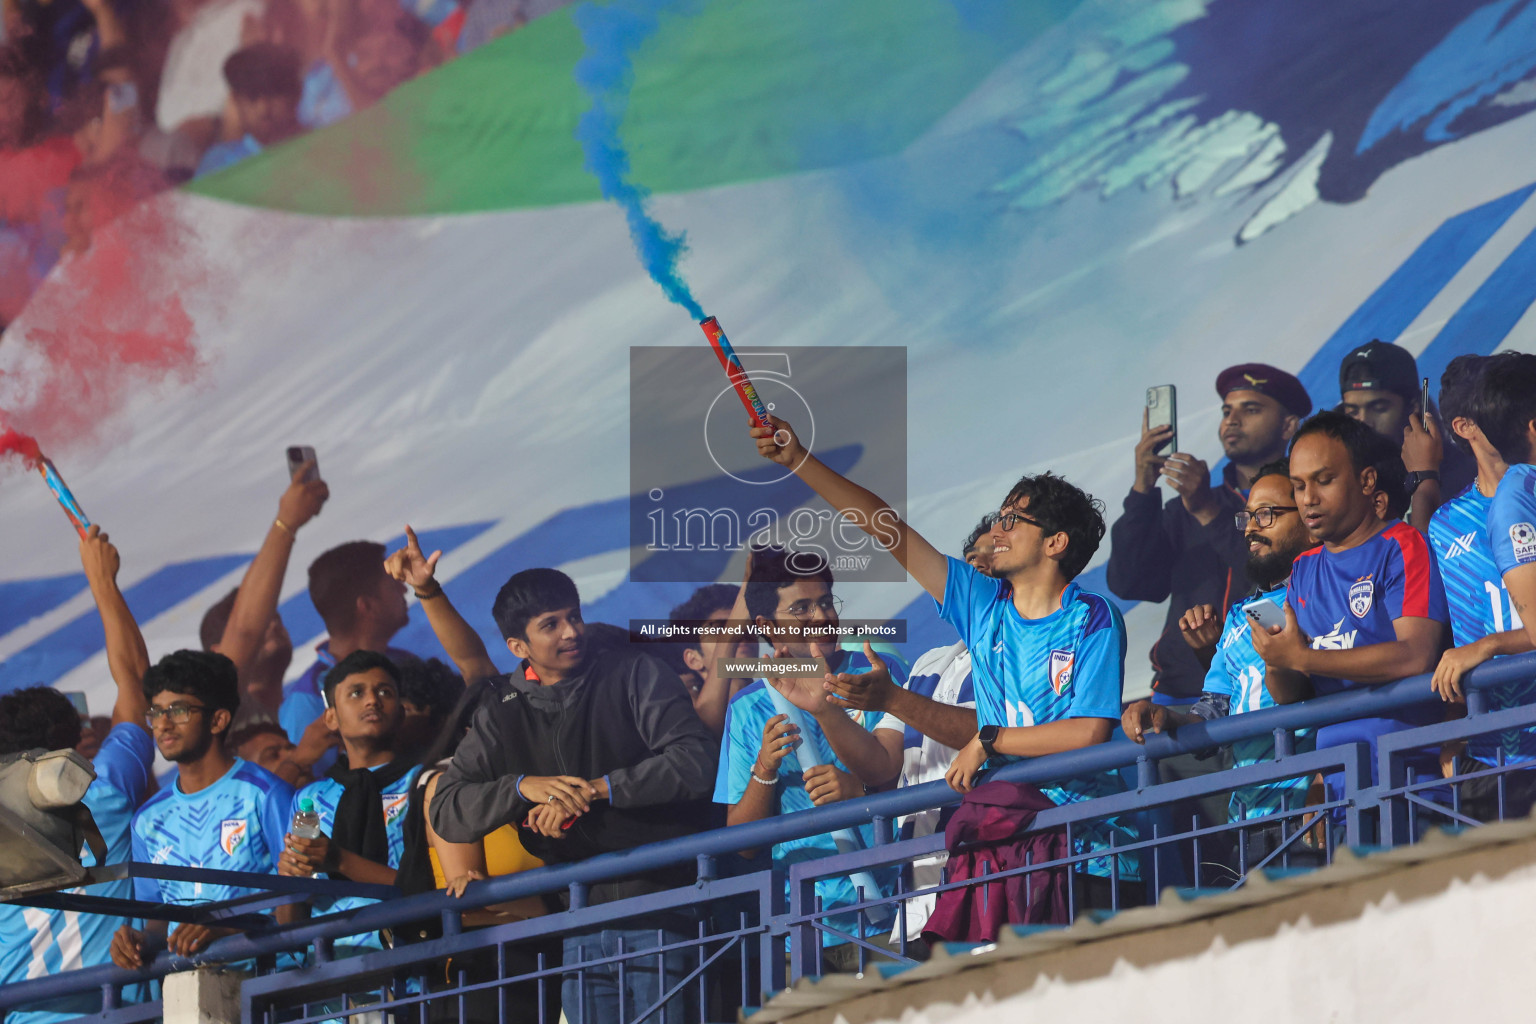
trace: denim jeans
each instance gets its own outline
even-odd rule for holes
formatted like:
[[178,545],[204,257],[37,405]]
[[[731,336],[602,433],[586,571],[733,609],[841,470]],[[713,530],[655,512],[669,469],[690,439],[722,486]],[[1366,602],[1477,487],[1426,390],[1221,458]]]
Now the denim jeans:
[[[620,1012],[620,965],[616,962],[585,968],[580,974],[567,972],[562,983],[562,1006],[569,1024],[638,1024],[643,1014],[655,1007],[665,991],[676,988],[697,961],[693,950],[678,950],[661,955],[623,960],[623,1016]],[[564,965],[568,969],[585,962],[618,956],[621,940],[626,954],[658,946],[658,932],[654,929],[613,929],[564,938]],[[648,1024],[684,1024],[689,1018],[689,994],[697,989],[692,983],[668,999],[665,1005],[642,1019]],[[660,937],[669,945],[689,938],[679,933],[664,930]],[[658,959],[665,959],[665,973],[659,970]]]

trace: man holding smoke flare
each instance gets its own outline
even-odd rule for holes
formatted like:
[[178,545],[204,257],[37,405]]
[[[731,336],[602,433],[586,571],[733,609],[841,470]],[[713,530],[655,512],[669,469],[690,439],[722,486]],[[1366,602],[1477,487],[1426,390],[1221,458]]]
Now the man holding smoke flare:
[[[832,470],[805,449],[789,423],[770,416],[770,426],[749,426],[761,456],[792,470],[809,487],[888,550],[937,603],[940,616],[955,626],[971,652],[979,731],[955,758],[946,779],[959,792],[969,792],[984,764],[1075,750],[1108,740],[1120,718],[1126,633],[1118,610],[1103,597],[1082,590],[1072,581],[1088,564],[1105,532],[1101,503],[1053,473],[1024,477],[1009,491],[991,527],[993,575],[985,575],[963,561],[945,556],[900,518],[883,499]],[[1086,800],[1123,789],[1111,775],[1106,774],[1047,787],[1043,792],[1058,803]],[[1108,858],[1086,861],[1084,884],[1091,904],[1109,903]],[[1116,822],[1095,822],[1085,829],[1078,853],[1105,848]],[[1125,882],[1139,877],[1135,864],[1122,858],[1118,877]]]

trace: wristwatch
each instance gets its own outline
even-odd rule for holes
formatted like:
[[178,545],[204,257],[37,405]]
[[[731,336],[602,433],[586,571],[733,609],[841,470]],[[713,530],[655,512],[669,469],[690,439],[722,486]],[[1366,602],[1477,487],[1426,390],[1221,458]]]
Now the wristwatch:
[[996,752],[993,746],[998,736],[1000,729],[998,725],[989,725],[979,728],[978,739],[988,758],[996,757]]
[[1436,470],[1428,470],[1426,471],[1414,471],[1407,474],[1405,480],[1405,493],[1411,496],[1422,483],[1428,481],[1440,481],[1440,473]]

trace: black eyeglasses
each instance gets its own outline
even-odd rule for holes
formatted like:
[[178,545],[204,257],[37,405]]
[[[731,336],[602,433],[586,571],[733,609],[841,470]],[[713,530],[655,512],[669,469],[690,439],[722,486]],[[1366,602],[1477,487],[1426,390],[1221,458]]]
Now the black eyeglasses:
[[177,702],[167,707],[150,707],[145,714],[146,723],[152,728],[159,719],[165,716],[169,716],[172,722],[179,724],[187,723],[193,712],[199,712],[207,710],[206,706],[200,705],[191,705]]
[[1251,511],[1245,511],[1239,512],[1234,515],[1234,521],[1239,531],[1245,531],[1250,521],[1254,523],[1259,529],[1264,529],[1273,525],[1278,516],[1288,512],[1298,511],[1298,507],[1292,506],[1262,506]]
[[995,516],[990,517],[991,524],[999,526],[1004,533],[1011,532],[1018,522],[1024,522],[1043,530],[1043,525],[1036,520],[1026,515],[1018,513],[1001,513]]
[[838,615],[843,607],[843,602],[841,598],[834,595],[828,595],[814,602],[808,599],[804,599],[795,602],[785,610],[792,617],[800,621],[805,621],[813,609],[820,609],[826,617],[830,618]]

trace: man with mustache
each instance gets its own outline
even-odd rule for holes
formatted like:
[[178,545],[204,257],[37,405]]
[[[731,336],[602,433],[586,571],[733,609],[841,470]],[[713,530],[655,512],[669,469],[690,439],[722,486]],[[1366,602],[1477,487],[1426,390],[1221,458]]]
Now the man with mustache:
[[[1226,617],[1201,697],[1188,711],[1179,711],[1143,699],[1128,706],[1122,717],[1123,730],[1134,742],[1143,743],[1147,732],[1173,732],[1183,725],[1271,707],[1278,703],[1266,685],[1266,667],[1253,645],[1251,620],[1244,607],[1262,599],[1280,608],[1285,603],[1292,562],[1313,543],[1298,512],[1285,458],[1261,466],[1253,480],[1245,509],[1234,517],[1248,542],[1247,576],[1257,591],[1232,606]],[[1253,786],[1234,791],[1229,801],[1232,821],[1264,817],[1300,804],[1309,780],[1303,778]],[[1255,738],[1233,744],[1234,764],[1243,766],[1274,759],[1274,744],[1271,738]],[[1209,606],[1204,606],[1205,615],[1214,614]]]

